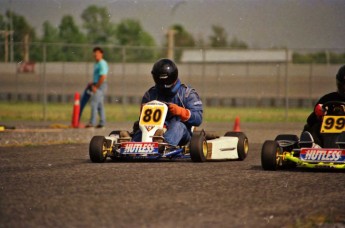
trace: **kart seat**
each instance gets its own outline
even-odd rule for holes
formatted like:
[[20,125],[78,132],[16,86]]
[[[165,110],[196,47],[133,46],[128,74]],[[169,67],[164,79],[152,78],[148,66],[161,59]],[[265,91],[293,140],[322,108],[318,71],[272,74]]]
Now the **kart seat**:
[[299,145],[301,146],[299,147],[304,147],[309,148],[313,147],[314,141],[313,137],[310,132],[306,131],[305,131],[303,132],[302,133],[300,139]]
[[339,148],[344,149],[345,149],[345,131],[343,131],[338,137],[336,142],[336,146],[337,144]]

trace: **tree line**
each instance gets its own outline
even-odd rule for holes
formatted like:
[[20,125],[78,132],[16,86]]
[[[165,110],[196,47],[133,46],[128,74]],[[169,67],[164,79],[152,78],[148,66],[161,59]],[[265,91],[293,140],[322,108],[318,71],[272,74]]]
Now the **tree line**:
[[[9,30],[11,17],[14,31],[13,40],[15,44],[14,58],[17,62],[23,59],[23,44],[16,44],[23,42],[25,36],[29,36],[30,50],[30,60],[35,61],[42,61],[43,56],[42,47],[42,43],[46,44],[46,61],[91,61],[89,45],[99,45],[104,46],[105,52],[113,54],[107,56],[108,61],[122,61],[125,56],[125,61],[151,61],[159,57],[165,56],[165,52],[164,48],[159,48],[154,39],[143,27],[138,20],[129,18],[123,20],[116,24],[110,20],[110,15],[106,7],[102,7],[94,5],[90,5],[84,10],[80,16],[82,20],[82,27],[78,26],[74,18],[70,15],[63,16],[58,26],[52,25],[49,21],[45,21],[42,26],[42,34],[39,38],[35,30],[26,19],[25,17],[14,12],[8,11],[3,15],[0,14],[0,30]],[[248,48],[245,43],[235,38],[231,42],[227,42],[227,35],[225,29],[215,24],[212,28],[213,34],[209,38],[209,46],[216,47],[221,47]],[[176,24],[171,26],[175,31],[175,47],[193,47],[207,45],[201,40],[197,40],[181,24]],[[5,42],[5,37],[1,35],[0,40],[1,44]],[[0,49],[3,54],[5,46],[1,45]],[[181,51],[176,51],[177,58],[181,55]],[[4,61],[4,56],[0,55],[0,61]],[[124,54],[123,46],[127,47]],[[111,48],[106,45],[117,46]],[[164,44],[166,47],[167,40]]]
[[[152,36],[144,29],[139,20],[130,18],[124,19],[117,23],[112,22],[107,8],[94,5],[89,5],[81,14],[82,26],[77,25],[73,16],[69,15],[63,16],[58,26],[52,25],[49,21],[45,21],[42,26],[42,35],[39,37],[34,29],[26,19],[25,17],[12,11],[7,11],[4,16],[0,14],[0,31],[4,31],[9,30],[11,17],[12,18],[13,36],[13,42],[15,43],[14,54],[14,61],[21,61],[23,58],[23,45],[24,37],[26,36],[30,45],[30,49],[29,53],[31,61],[42,61],[44,54],[47,61],[91,61],[92,57],[90,54],[90,45],[99,45],[104,47],[106,53],[112,53],[106,56],[109,61],[150,62],[160,57],[166,57],[167,38],[163,43],[163,47],[159,47]],[[175,30],[175,57],[178,61],[182,54],[182,48],[191,47],[191,48],[204,47],[245,49],[249,48],[245,42],[235,37],[229,40],[226,30],[220,25],[212,25],[211,30],[211,34],[205,42],[201,36],[197,39],[180,24],[175,24],[170,27]],[[294,53],[293,58],[294,62],[299,63],[309,63],[311,62],[322,63],[329,60],[333,63],[345,62],[345,54],[330,53],[331,58],[324,57],[323,53],[313,54],[304,54]],[[0,35],[0,43],[5,44],[5,37]],[[5,45],[0,45],[0,53],[4,53]],[[42,52],[42,44],[46,44],[46,53]],[[0,54],[0,61],[4,61],[5,57]]]

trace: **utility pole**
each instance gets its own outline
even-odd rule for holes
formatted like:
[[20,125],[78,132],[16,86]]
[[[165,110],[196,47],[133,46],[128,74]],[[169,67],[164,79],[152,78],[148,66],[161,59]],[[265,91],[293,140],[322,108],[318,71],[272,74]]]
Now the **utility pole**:
[[13,42],[14,40],[13,33],[14,29],[13,28],[13,17],[12,4],[12,0],[9,0],[10,6],[10,31],[13,31],[11,32],[10,43],[11,53],[10,58],[11,64],[14,60],[14,46]]
[[8,36],[13,33],[13,31],[1,30],[0,29],[0,34],[4,35],[5,40],[4,47],[4,60],[6,64],[8,61]]
[[[167,58],[174,60],[174,58],[175,38],[176,30],[170,27],[167,32],[168,41]],[[174,20],[174,16],[177,10],[182,4],[186,4],[186,1],[184,0],[180,0],[176,2],[171,9],[170,14],[172,18],[171,22],[175,21]]]
[[174,36],[176,32],[174,29],[170,28],[167,33],[168,39],[168,43],[167,58],[172,59],[170,60],[174,60],[174,49],[175,43],[174,45],[175,38]]
[[29,62],[29,34],[25,34],[24,37],[24,41],[23,39],[24,43],[23,54],[23,58],[24,62]]

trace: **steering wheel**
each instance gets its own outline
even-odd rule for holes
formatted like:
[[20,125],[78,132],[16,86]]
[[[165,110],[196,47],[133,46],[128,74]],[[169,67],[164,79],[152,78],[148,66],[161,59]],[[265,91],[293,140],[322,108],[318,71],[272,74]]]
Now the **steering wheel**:
[[337,101],[329,101],[322,105],[323,110],[325,110],[327,115],[345,115],[345,102]]

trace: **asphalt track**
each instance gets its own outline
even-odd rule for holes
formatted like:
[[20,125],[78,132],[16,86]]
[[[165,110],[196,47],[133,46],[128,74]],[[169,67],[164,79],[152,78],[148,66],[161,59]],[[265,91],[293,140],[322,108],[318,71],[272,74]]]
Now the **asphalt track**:
[[157,162],[108,162],[101,164],[90,163],[88,156],[88,143],[16,147],[0,147],[0,227],[304,227],[310,225],[323,224],[323,227],[345,227],[345,200],[344,196],[345,182],[345,171],[326,170],[312,171],[303,169],[287,170],[273,172],[261,170],[260,157],[261,144],[258,139],[262,137],[258,131],[249,130],[248,135],[254,140],[250,145],[249,155],[245,161],[194,163],[189,161]]

